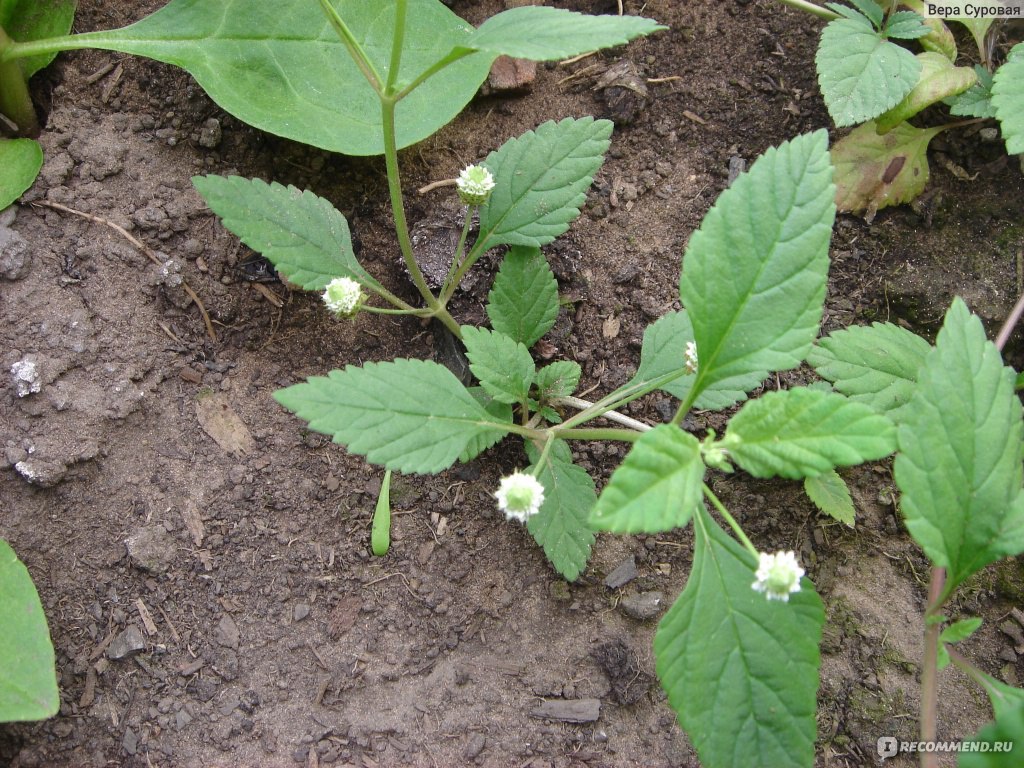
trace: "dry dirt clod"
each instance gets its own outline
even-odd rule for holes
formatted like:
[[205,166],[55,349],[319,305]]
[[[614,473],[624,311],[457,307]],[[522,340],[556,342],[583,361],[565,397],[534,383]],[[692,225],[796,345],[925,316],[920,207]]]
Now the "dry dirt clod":
[[628,596],[620,602],[620,606],[625,614],[640,621],[646,621],[656,618],[662,610],[664,599],[663,593],[659,591],[651,591]]
[[136,625],[131,624],[113,639],[106,651],[107,657],[112,660],[119,660],[139,652],[145,649],[146,643],[142,633]]

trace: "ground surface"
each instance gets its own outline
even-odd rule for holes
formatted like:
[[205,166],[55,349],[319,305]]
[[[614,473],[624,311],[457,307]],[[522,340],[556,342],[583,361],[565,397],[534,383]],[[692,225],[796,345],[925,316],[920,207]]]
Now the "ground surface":
[[[398,481],[393,549],[383,560],[369,554],[369,520],[382,473],[303,427],[270,399],[279,386],[349,363],[433,355],[431,333],[413,321],[361,316],[354,324],[329,320],[316,299],[270,283],[280,308],[242,279],[238,266],[250,256],[206,209],[188,180],[193,173],[239,173],[311,188],[347,214],[369,269],[406,298],[412,295],[395,257],[380,161],[334,157],[255,132],[221,112],[186,75],[162,64],[100,52],[63,55],[36,90],[50,104],[44,172],[24,201],[62,204],[126,228],[176,264],[168,275],[106,225],[44,207],[20,206],[12,227],[29,244],[30,264],[0,280],[0,361],[4,369],[30,354],[43,372],[42,391],[19,399],[12,380],[0,387],[0,531],[25,561],[40,591],[57,651],[62,714],[45,723],[0,727],[0,765],[19,766],[583,766],[692,766],[698,763],[653,677],[653,624],[625,614],[628,597],[660,590],[663,608],[682,590],[691,559],[690,531],[650,538],[599,537],[588,571],[571,586],[557,578],[527,533],[498,516],[491,494],[499,477],[526,461],[511,443],[439,476]],[[548,254],[570,308],[552,333],[550,352],[584,365],[582,388],[607,393],[635,370],[643,327],[674,306],[681,255],[688,237],[728,180],[729,167],[799,133],[830,125],[814,84],[813,59],[818,23],[768,2],[651,0],[641,10],[672,27],[669,33],[566,66],[540,67],[530,95],[480,97],[453,126],[402,155],[412,222],[426,222],[450,191],[415,195],[421,184],[453,175],[509,138],[552,118],[608,113],[607,93],[593,89],[598,75],[624,58],[649,82],[649,99],[618,129],[583,216]],[[734,476],[714,486],[762,549],[797,549],[829,608],[818,715],[820,766],[874,765],[879,735],[914,736],[925,561],[900,531],[887,464],[847,472],[859,510],[856,531],[821,518],[795,485]],[[871,226],[845,215],[837,224],[826,328],[885,318],[931,333],[956,292],[995,329],[1020,291],[1022,176],[975,128],[935,143],[932,184],[921,207],[882,212]],[[1023,594],[1020,573],[1012,563],[973,581],[956,608],[988,619],[967,650],[986,670],[1014,683],[1021,672],[1021,628],[1004,619]],[[983,697],[950,672],[941,695],[941,738],[964,737],[989,718]],[[77,30],[114,27],[141,17],[162,3],[82,0]],[[573,725],[532,716],[543,701],[600,698],[598,722]],[[623,451],[580,445],[576,457],[603,482]],[[489,273],[456,307],[462,319],[479,322]],[[176,279],[179,275],[203,299],[217,331],[214,342]],[[499,0],[452,5],[474,24],[501,9]],[[636,418],[660,421],[669,405],[651,396],[627,409]],[[617,590],[604,586],[605,575],[632,559],[637,575]],[[590,12],[614,12],[614,2],[558,3]],[[706,414],[695,429],[721,424]],[[1019,334],[1009,360],[1019,365]]]

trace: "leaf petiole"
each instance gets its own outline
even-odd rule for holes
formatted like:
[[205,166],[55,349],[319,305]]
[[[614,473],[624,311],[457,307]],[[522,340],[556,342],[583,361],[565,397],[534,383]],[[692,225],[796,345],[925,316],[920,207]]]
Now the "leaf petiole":
[[320,0],[321,7],[329,22],[344,45],[357,66],[366,78],[372,88],[379,94],[383,93],[383,85],[380,77],[367,55],[329,0]]
[[33,138],[39,135],[40,128],[36,114],[20,64],[15,60],[6,60],[4,54],[16,44],[0,26],[0,112],[16,125],[18,135]]
[[[759,558],[759,552],[747,536],[735,519],[706,483],[703,486],[703,491],[705,496],[729,525],[741,543],[755,558]],[[699,514],[694,517],[699,519]]]

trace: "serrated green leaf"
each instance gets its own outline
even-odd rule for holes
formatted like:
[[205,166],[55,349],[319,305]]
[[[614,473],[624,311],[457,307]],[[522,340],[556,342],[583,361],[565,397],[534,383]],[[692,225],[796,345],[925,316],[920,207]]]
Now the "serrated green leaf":
[[[510,405],[494,399],[481,387],[469,387],[468,391],[486,411],[494,422],[498,424],[511,424],[513,420],[513,413]],[[470,439],[459,458],[460,462],[467,463],[480,454],[501,440],[506,434],[500,430],[487,430]]]
[[927,156],[928,144],[943,128],[919,129],[907,123],[901,124],[883,135],[879,135],[873,121],[858,127],[832,147],[831,153],[835,168],[836,202],[840,211],[862,213],[870,221],[877,211],[889,206],[909,202],[922,192],[930,177]]
[[543,400],[548,401],[556,398],[570,396],[577,388],[582,371],[579,364],[571,361],[556,361],[540,368],[537,372],[535,382]]
[[60,704],[55,667],[55,655],[43,609],[30,575],[7,542],[0,538],[0,624],[3,628],[0,637],[0,723],[44,719],[57,714]]
[[[629,385],[641,384],[661,377],[675,371],[680,371],[681,375],[659,388],[681,400],[685,400],[695,380],[695,374],[682,374],[685,358],[686,343],[693,340],[693,328],[685,309],[677,312],[669,312],[647,327],[644,332],[640,365]],[[713,383],[702,391],[694,403],[694,408],[710,410],[721,410],[747,398],[746,393],[759,385],[764,378],[756,371],[752,374],[741,375]]]
[[[877,3],[872,0],[849,0],[850,4],[856,8],[862,15],[868,19],[873,26],[877,28],[881,26],[884,15],[884,9]],[[837,3],[829,3],[828,6],[837,11],[841,6]]]
[[996,719],[1003,717],[1017,707],[1024,704],[1024,690],[1006,684],[979,669],[975,669],[974,679],[981,684],[989,698]]
[[835,210],[826,132],[820,131],[799,137],[767,151],[721,195],[690,240],[683,262],[680,293],[693,327],[699,364],[693,387],[699,395],[713,385],[764,380],[768,373],[798,367],[817,335],[822,310],[828,267],[828,250]]
[[1001,131],[1005,141],[1008,153],[1013,154],[1024,153],[1024,42],[1012,48],[1007,61],[995,72],[992,90],[992,104],[1001,126]]
[[390,547],[391,512],[390,499],[391,470],[386,470],[382,482],[371,525],[371,550],[375,556],[382,557],[386,555]]
[[[77,0],[6,0],[0,3],[0,26],[13,41],[24,43],[67,35],[72,29]],[[21,69],[26,80],[52,62],[57,54],[51,53],[21,58]]]
[[535,365],[529,351],[525,346],[502,333],[472,326],[464,325],[461,330],[471,370],[487,393],[499,401],[512,404],[522,402],[526,399],[535,374]]
[[1007,710],[997,716],[996,721],[982,728],[974,737],[965,740],[961,745],[958,768],[1007,768],[1024,764],[1024,704],[1019,704],[1015,707]]
[[602,492],[590,517],[590,525],[596,529],[620,533],[659,532],[685,526],[702,502],[704,467],[699,440],[674,425],[662,424],[643,434],[633,445],[625,460],[613,473],[609,482]]
[[895,428],[891,421],[868,406],[854,402],[839,394],[798,388],[790,390],[770,392],[746,404],[730,421],[720,445],[739,466],[757,477],[779,476],[795,479],[817,475],[839,466],[848,466],[881,458],[893,452],[896,446]]
[[804,491],[819,510],[851,528],[855,526],[855,509],[849,489],[845,481],[833,468],[816,476],[804,478]]
[[[596,499],[594,482],[586,471],[573,463],[570,449],[564,441],[557,439],[537,477],[545,489],[545,499],[538,513],[527,519],[527,529],[542,548],[555,570],[568,581],[575,581],[586,567],[594,540],[594,534],[586,522]],[[530,443],[526,444],[527,453],[534,467],[539,460],[539,451]]]
[[839,19],[829,23],[822,33],[816,58],[819,86],[829,112],[838,128],[871,120],[896,105],[913,87],[917,81],[921,66],[911,52],[885,39],[881,33],[849,19]]
[[[331,151],[354,155],[380,155],[384,150],[380,100],[345,49],[317,2],[269,3],[264,0],[220,0],[216,2],[174,0],[155,13],[124,29],[76,35],[73,40],[76,47],[100,47],[148,57],[186,69],[215,102],[239,119],[262,130]],[[426,138],[453,119],[474,96],[496,55],[475,52],[436,73],[398,103],[396,114],[397,145],[401,148]],[[474,29],[436,0],[407,0],[405,41],[398,81],[408,83],[469,39]],[[396,1],[352,2],[331,0],[380,76],[385,78],[390,63]]]
[[0,139],[0,212],[12,204],[33,184],[43,164],[43,153],[39,143],[31,139]]
[[982,619],[977,617],[974,617],[954,622],[945,628],[940,634],[939,641],[942,643],[954,644],[970,637],[982,624]]
[[800,591],[791,595],[788,602],[770,601],[752,589],[757,560],[730,537],[701,508],[695,516],[694,561],[685,590],[659,624],[654,643],[657,673],[682,724],[706,768],[723,768],[741,765],[745,768],[806,768],[814,763],[816,693],[819,681],[819,645],[824,618],[822,603],[809,580],[803,578]]
[[390,362],[368,363],[364,367],[348,366],[343,370],[333,370],[325,377],[317,376],[274,393],[275,400],[307,422],[312,430],[330,435],[352,453],[363,455],[371,462],[406,473],[428,474],[438,472],[452,465],[475,438],[494,433],[507,434],[502,424],[496,422],[446,367],[429,361],[398,359]]
[[820,340],[807,359],[821,377],[833,383],[834,388],[853,401],[863,403],[888,416],[898,424],[915,389],[918,371],[931,347],[923,338],[899,326],[888,323],[875,323],[870,326],[853,326],[839,330]]
[[538,247],[513,246],[504,257],[488,296],[487,314],[494,329],[529,347],[533,346],[556,322],[558,310],[558,284],[550,268]]
[[992,95],[993,76],[982,65],[975,65],[974,69],[979,81],[966,91],[956,96],[946,99],[945,103],[950,106],[950,113],[955,116],[988,118],[996,118],[996,111],[991,99]]
[[916,55],[922,66],[918,81],[910,92],[894,107],[878,117],[876,121],[876,130],[881,133],[887,132],[929,106],[943,100],[964,92],[977,82],[977,76],[971,67],[957,67],[942,54],[933,52],[923,52]]
[[881,15],[879,15],[878,22],[874,23],[869,17],[860,11],[840,3],[833,2],[829,2],[824,5],[843,17],[851,20],[863,25],[867,28],[873,30],[879,26],[881,22]]
[[624,44],[635,38],[668,28],[650,19],[633,16],[592,16],[549,7],[525,6],[507,10],[485,21],[461,46],[468,49],[487,51],[496,54],[539,61],[558,60],[595,50]]
[[890,15],[886,23],[884,30],[887,37],[901,39],[918,39],[929,35],[931,31],[922,16],[915,12],[909,11],[899,11]]
[[1024,552],[1024,494],[1021,490],[1024,427],[1020,401],[1013,392],[1014,371],[1002,365],[997,349],[988,341],[980,321],[958,297],[949,309],[935,345],[918,374],[918,386],[898,431],[899,452],[894,465],[896,482],[902,493],[901,506],[908,530],[935,565],[948,569],[943,599],[969,576],[996,559]]
[[609,120],[567,118],[559,122],[549,121],[519,137],[511,139],[487,157],[484,163],[494,176],[495,185],[488,203],[481,207],[479,240],[485,249],[501,244],[520,245],[538,247],[552,241],[567,230],[570,222],[578,216],[595,173],[601,166],[610,141],[613,125]]
[[333,278],[348,277],[365,286],[379,288],[380,284],[360,266],[354,254],[347,222],[331,203],[310,192],[273,182],[269,184],[259,179],[250,180],[235,176],[211,176],[193,176],[193,184],[211,209],[222,219],[224,226],[239,237],[243,243],[264,256],[291,282],[311,291],[322,291]]

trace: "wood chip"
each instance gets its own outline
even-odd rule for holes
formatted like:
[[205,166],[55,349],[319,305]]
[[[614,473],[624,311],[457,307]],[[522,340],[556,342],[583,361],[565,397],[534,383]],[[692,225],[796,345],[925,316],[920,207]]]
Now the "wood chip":
[[612,315],[605,320],[602,326],[602,333],[605,338],[610,339],[614,338],[618,336],[621,328],[621,321]]
[[185,501],[181,508],[181,513],[185,526],[189,532],[194,543],[197,547],[201,546],[205,535],[205,529],[195,500],[190,498]]
[[702,118],[698,115],[688,110],[684,110],[682,114],[686,118],[691,121],[702,125],[706,125],[706,120]]
[[151,636],[155,635],[158,631],[151,614],[144,602],[141,598],[137,599],[135,604],[147,634]]
[[255,442],[246,425],[234,411],[224,396],[219,394],[213,394],[200,398],[197,403],[197,415],[200,426],[225,452],[243,456],[255,450]]
[[84,709],[90,707],[93,703],[95,699],[95,691],[97,679],[97,673],[93,667],[89,667],[86,672],[86,679],[84,689],[79,701],[78,705],[80,709]]
[[357,619],[361,606],[361,600],[357,597],[350,596],[341,599],[337,605],[332,609],[327,622],[327,635],[332,640],[337,640],[353,627]]
[[529,714],[533,717],[572,723],[583,723],[596,722],[600,715],[601,700],[596,698],[587,698],[574,700],[556,700],[546,701],[539,707],[535,709]]

